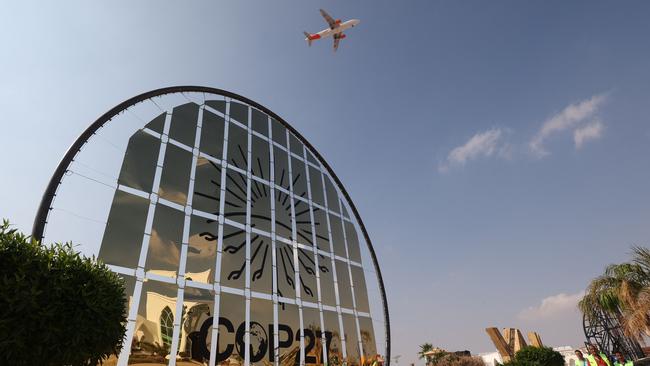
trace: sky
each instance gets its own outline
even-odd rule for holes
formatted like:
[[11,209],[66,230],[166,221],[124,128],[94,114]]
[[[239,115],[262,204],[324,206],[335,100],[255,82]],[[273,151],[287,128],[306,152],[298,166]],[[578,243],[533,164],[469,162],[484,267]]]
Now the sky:
[[[229,90],[253,99],[283,117],[317,148],[347,188],[371,236],[383,274],[390,312],[393,355],[402,355],[399,364],[417,363],[418,345],[427,342],[449,350],[470,350],[475,353],[495,350],[484,330],[488,326],[520,328],[524,333],[535,330],[547,345],[579,345],[583,341],[581,318],[575,306],[590,279],[601,273],[607,264],[628,260],[631,245],[650,245],[650,52],[650,2],[558,1],[532,2],[510,1],[375,1],[335,2],[307,1],[173,2],[169,1],[47,2],[5,2],[0,17],[0,145],[1,149],[0,214],[28,233],[45,186],[66,149],[89,124],[118,103],[142,92],[171,85],[203,85]],[[337,18],[362,20],[333,54],[330,40],[318,41],[308,48],[302,32],[325,28],[317,9],[324,8]]]

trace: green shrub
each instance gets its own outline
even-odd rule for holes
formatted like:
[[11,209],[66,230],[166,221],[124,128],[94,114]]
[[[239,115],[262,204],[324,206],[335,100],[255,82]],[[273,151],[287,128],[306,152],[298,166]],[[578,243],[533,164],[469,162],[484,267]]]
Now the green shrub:
[[558,352],[549,347],[540,347],[528,346],[519,350],[515,355],[514,360],[505,363],[504,366],[564,366],[565,362],[564,357]]
[[126,313],[123,279],[93,259],[83,257],[74,251],[70,243],[45,246],[9,227],[6,219],[0,226],[0,365],[74,365],[95,365],[119,351],[125,331]]

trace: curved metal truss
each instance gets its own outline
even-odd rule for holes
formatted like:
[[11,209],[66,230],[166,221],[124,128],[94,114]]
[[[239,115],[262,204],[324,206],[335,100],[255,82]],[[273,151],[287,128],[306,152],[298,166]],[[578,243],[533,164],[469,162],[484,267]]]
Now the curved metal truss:
[[645,356],[640,346],[635,340],[625,336],[619,321],[614,315],[599,311],[596,317],[590,318],[583,314],[583,329],[588,343],[595,344],[600,348],[600,350],[611,356],[616,351],[620,351],[629,359],[638,359]]

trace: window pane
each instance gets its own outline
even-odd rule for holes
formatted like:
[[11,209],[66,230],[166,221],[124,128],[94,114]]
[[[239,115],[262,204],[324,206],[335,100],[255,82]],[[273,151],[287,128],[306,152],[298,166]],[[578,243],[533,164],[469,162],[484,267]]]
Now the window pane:
[[192,159],[191,153],[171,144],[167,143],[159,192],[159,196],[170,201],[183,205],[187,204],[187,197]]
[[246,235],[244,230],[228,225],[224,225],[223,230],[223,248],[221,262],[221,271],[220,280],[222,285],[234,288],[244,289],[245,285],[246,253]]
[[368,297],[368,293],[363,268],[353,265],[351,265],[352,278],[353,282],[355,297],[356,307],[357,311],[364,312],[368,313],[370,311],[369,306]]
[[295,272],[293,251],[292,246],[282,243],[276,241],[276,263],[278,290],[278,295],[287,298],[295,298]]
[[302,330],[303,334],[303,342],[305,350],[305,364],[310,365],[323,365],[323,345],[321,341],[322,333],[322,329],[320,321],[320,315],[318,309],[311,308],[303,306],[302,310],[303,316],[303,321],[304,329]]
[[181,332],[178,349],[178,356],[184,358],[188,358],[199,363],[208,362],[210,357],[209,351],[212,337],[212,331],[211,326],[213,321],[212,314],[214,314],[214,296],[213,292],[209,290],[186,287],[184,291],[183,308],[183,313],[180,330]]
[[338,194],[332,181],[326,174],[325,176],[325,185],[327,197],[327,203],[329,211],[340,212],[339,207]]
[[273,362],[274,358],[273,333],[273,324],[274,320],[273,313],[273,302],[268,300],[252,298],[250,306],[250,345],[249,349],[250,357],[250,363],[253,365],[268,365]]
[[310,183],[311,189],[312,201],[324,207],[324,197],[321,173],[319,170],[309,165]]
[[218,159],[221,159],[223,154],[224,130],[224,118],[206,110],[203,113],[203,118],[201,131],[200,150],[201,151]]
[[275,184],[289,191],[290,187],[289,180],[288,159],[286,151],[274,146],[274,176]]
[[230,104],[230,117],[235,119],[236,121],[248,126],[248,106],[243,104],[231,101]]
[[243,224],[246,224],[246,217],[247,203],[246,199],[247,195],[246,191],[247,183],[245,175],[231,169],[227,169],[226,182],[226,189],[224,209],[224,216],[229,219],[236,221]]
[[252,163],[251,168],[252,174],[261,178],[265,180],[270,180],[270,152],[268,142],[258,137],[253,135],[252,138]]
[[212,108],[224,114],[226,113],[226,102],[222,100],[208,100],[204,103]]
[[307,199],[307,189],[306,172],[304,163],[301,160],[294,158],[291,159],[292,169],[293,191],[294,195]]
[[216,215],[219,213],[219,203],[221,191],[221,166],[213,162],[202,157],[198,157],[195,175],[194,190],[192,202],[192,207],[198,210]]
[[145,125],[145,128],[147,128],[159,133],[162,134],[164,129],[164,124],[166,117],[166,113],[163,112],[158,116]]
[[300,348],[300,341],[299,332],[300,328],[298,306],[286,303],[284,304],[281,303],[278,307],[278,325],[279,331],[278,335],[279,351],[279,364],[283,366],[292,366],[299,362]]
[[354,316],[349,314],[342,314],[344,330],[346,348],[347,352],[347,361],[349,366],[358,366],[360,361],[360,353],[357,332],[356,322]]
[[315,206],[313,209],[314,220],[314,224],[316,231],[316,237],[318,249],[328,252],[330,252],[330,248],[328,228],[327,218],[327,214],[322,210]]
[[349,309],[353,308],[348,266],[347,267],[347,263],[337,260],[335,262],[337,276],[339,297],[341,307]]
[[275,120],[272,120],[272,130],[273,140],[281,145],[286,147],[287,145],[286,135],[287,131],[285,127],[279,122]]
[[341,219],[336,216],[330,214],[330,225],[333,245],[334,247],[334,254],[341,257],[346,257],[345,244],[343,234],[343,229]]
[[349,256],[349,259],[356,262],[361,262],[361,259],[359,246],[359,242],[356,229],[352,223],[345,221],[346,238]]
[[275,206],[275,215],[276,225],[275,230],[277,235],[287,239],[291,239],[292,237],[291,204],[291,200],[289,198],[289,194],[278,189],[276,189],[275,192],[276,201]]
[[216,264],[218,229],[217,223],[213,220],[198,216],[191,216],[189,240],[186,265],[186,279],[196,281],[207,283],[212,283],[214,280],[214,272]]
[[229,124],[228,149],[228,162],[236,167],[245,171],[247,170],[248,135],[246,131],[233,123]]
[[301,297],[303,301],[308,301],[316,304],[318,300],[316,276],[316,271],[313,252],[300,248],[298,248],[299,275],[301,284]]
[[150,201],[141,197],[129,194],[118,190],[115,194],[112,204],[98,257],[105,263],[131,268],[136,268],[139,260],[138,256],[140,252],[143,239],[147,215]]
[[372,361],[376,357],[377,353],[376,341],[375,340],[373,323],[371,318],[359,316],[359,324],[362,344],[363,350],[364,361]]
[[151,193],[160,147],[160,140],[142,131],[137,131],[129,140],[128,146],[123,161],[118,181],[117,183]]
[[179,265],[184,221],[184,213],[175,209],[159,204],[156,207],[146,263],[145,264],[145,269],[158,274],[171,277],[176,277]]
[[270,188],[265,184],[251,179],[251,226],[269,233],[271,232],[271,205]]
[[171,124],[169,133],[169,137],[190,147],[194,146],[199,109],[199,105],[192,103],[188,103],[174,108],[172,113]]
[[303,157],[303,145],[294,135],[290,133],[289,135],[290,149],[291,152],[298,155],[298,156]]
[[326,330],[326,337],[329,341],[327,346],[328,352],[328,365],[341,365],[343,360],[341,337],[338,314],[335,312],[324,310],[323,312],[324,326]]
[[218,328],[218,342],[217,349],[216,364],[220,364],[226,360],[230,366],[244,365],[245,347],[241,343],[245,338],[245,312],[246,306],[245,297],[222,292],[220,296],[220,304]]
[[270,294],[272,293],[272,249],[270,238],[265,236],[253,233],[251,235],[251,267],[250,271],[251,279],[251,288],[253,291],[262,292]]
[[294,207],[296,218],[297,240],[300,244],[313,245],[312,234],[312,229],[311,224],[310,211],[309,207],[307,203],[303,201],[298,199],[294,199]]
[[334,280],[331,261],[331,258],[319,254],[319,266],[320,272],[319,274],[320,278],[321,298],[322,304],[332,306],[336,306],[336,302],[334,284]]
[[268,116],[264,113],[256,109],[252,109],[252,129],[257,132],[263,134],[264,136],[268,136]]

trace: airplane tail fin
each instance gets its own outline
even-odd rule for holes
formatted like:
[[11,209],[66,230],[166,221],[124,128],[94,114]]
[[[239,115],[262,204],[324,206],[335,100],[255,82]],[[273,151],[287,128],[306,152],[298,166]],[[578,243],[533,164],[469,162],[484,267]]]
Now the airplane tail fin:
[[311,34],[307,32],[303,32],[306,38],[306,42],[307,41],[309,46],[311,46],[312,42],[312,38]]

